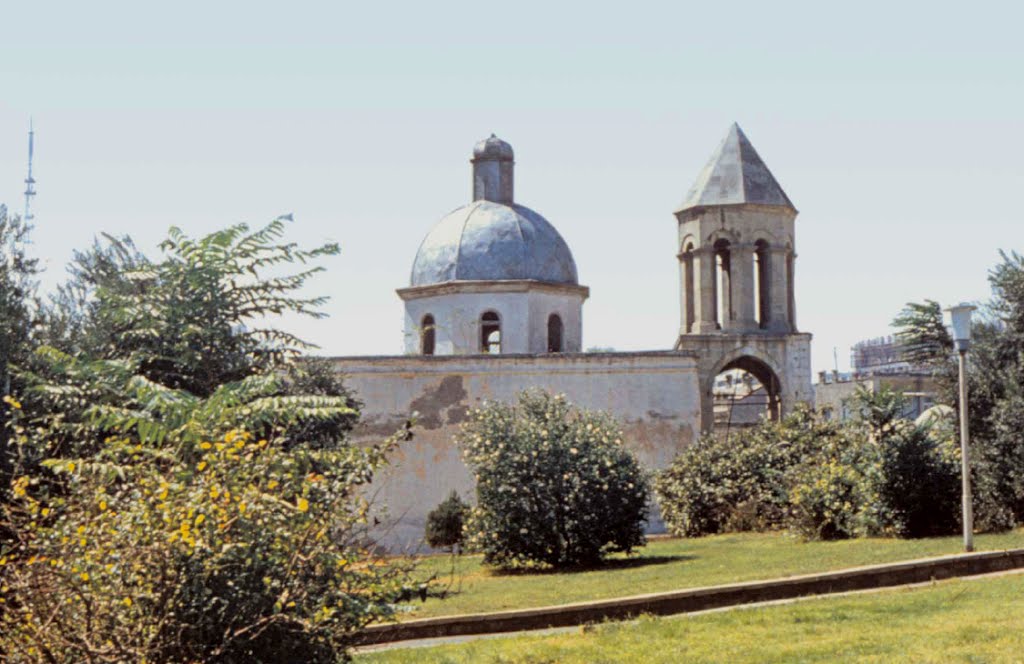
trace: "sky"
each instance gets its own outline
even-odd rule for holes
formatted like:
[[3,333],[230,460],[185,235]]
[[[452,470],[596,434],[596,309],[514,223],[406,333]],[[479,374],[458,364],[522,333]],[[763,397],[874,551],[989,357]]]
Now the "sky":
[[733,121],[738,122],[797,208],[796,302],[799,328],[812,334],[812,369],[847,368],[853,342],[890,333],[889,322],[905,303],[931,297],[945,304],[988,297],[987,271],[999,261],[999,249],[1024,250],[1024,52],[1022,3],[810,2],[407,2],[62,2],[0,2],[0,202],[21,210],[29,118],[36,127],[34,253],[45,262],[44,290],[64,280],[67,260],[101,233],[128,234],[151,255],[171,225],[195,235],[241,221],[257,226],[291,212],[290,238],[307,245],[336,240],[343,249],[308,291],[332,296],[325,320],[290,320],[288,325],[332,356],[402,353],[402,305],[394,290],[406,285],[418,244],[436,221],[471,198],[469,157],[474,143],[494,132],[516,151],[516,199],[547,217],[567,240],[591,297],[584,306],[584,348],[670,349],[678,333],[680,309],[674,210]]

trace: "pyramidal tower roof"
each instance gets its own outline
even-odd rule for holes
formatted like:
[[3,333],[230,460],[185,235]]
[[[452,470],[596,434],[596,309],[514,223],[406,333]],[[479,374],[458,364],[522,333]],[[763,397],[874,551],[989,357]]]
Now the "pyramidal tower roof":
[[784,207],[795,210],[794,206],[758,154],[738,124],[734,123],[725,138],[718,147],[686,196],[677,213],[693,208],[723,205],[754,204]]

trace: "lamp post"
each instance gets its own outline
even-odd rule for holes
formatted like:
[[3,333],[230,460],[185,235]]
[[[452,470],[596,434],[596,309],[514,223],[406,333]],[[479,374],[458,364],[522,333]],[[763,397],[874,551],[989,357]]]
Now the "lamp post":
[[968,440],[969,440],[966,363],[967,354],[970,345],[971,314],[977,307],[964,303],[946,309],[950,315],[953,338],[958,355],[959,373],[959,390],[960,428],[962,468],[962,497],[964,550],[968,552],[973,551],[973,512],[971,492]]

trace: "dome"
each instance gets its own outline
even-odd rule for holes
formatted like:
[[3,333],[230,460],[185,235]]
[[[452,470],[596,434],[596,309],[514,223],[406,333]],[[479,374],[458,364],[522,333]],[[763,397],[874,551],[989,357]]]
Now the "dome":
[[474,160],[483,159],[488,159],[511,160],[514,158],[513,150],[510,144],[497,137],[492,133],[490,137],[480,141],[474,146],[473,155]]
[[521,205],[506,205],[482,199],[454,210],[436,224],[423,241],[417,253],[412,270],[411,286],[421,286],[452,281],[477,280],[533,280],[550,283],[578,285],[575,261],[567,244],[555,228],[539,214]]

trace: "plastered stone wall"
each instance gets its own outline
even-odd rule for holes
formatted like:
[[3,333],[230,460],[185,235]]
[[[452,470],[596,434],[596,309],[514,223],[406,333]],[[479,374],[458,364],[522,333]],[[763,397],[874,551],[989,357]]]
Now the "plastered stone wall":
[[[402,443],[393,455],[390,467],[375,481],[370,491],[378,505],[386,505],[388,513],[381,531],[384,544],[393,549],[411,548],[421,544],[426,515],[453,489],[471,499],[473,482],[452,437],[471,409],[486,400],[511,401],[525,388],[541,388],[566,395],[571,402],[584,408],[606,410],[618,418],[624,430],[626,442],[648,469],[662,469],[698,435],[701,411],[697,358],[690,352],[666,352],[547,355],[358,357],[332,359],[334,365],[365,405],[354,439],[358,444],[379,441],[401,428],[412,412],[419,413],[412,440]],[[650,525],[651,533],[664,530],[655,510]]]

